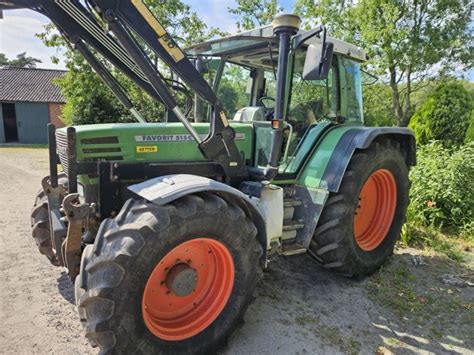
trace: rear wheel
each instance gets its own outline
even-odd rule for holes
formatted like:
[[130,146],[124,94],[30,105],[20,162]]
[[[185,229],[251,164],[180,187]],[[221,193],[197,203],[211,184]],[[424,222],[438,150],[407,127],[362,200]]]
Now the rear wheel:
[[408,171],[403,154],[397,142],[388,140],[381,142],[376,142],[367,149],[358,151],[354,154],[345,173],[338,193],[330,195],[321,215],[308,252],[325,267],[347,276],[363,276],[376,270],[393,252],[395,243],[398,238],[405,219],[410,184],[408,178]]
[[169,353],[201,353],[211,351],[223,343],[243,317],[245,311],[253,297],[253,292],[261,273],[259,261],[262,249],[256,238],[257,229],[252,222],[238,206],[212,194],[203,193],[198,195],[190,195],[164,206],[159,206],[143,201],[129,199],[115,219],[107,219],[101,224],[93,249],[83,254],[80,274],[76,281],[77,306],[89,340],[100,346],[103,353]]

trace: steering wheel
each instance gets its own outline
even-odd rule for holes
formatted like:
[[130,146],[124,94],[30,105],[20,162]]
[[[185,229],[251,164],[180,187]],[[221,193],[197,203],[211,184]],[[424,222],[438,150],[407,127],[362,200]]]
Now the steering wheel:
[[264,101],[268,100],[269,101],[275,102],[275,99],[271,97],[267,96],[261,96],[257,101],[259,105],[263,108],[265,112],[265,116],[267,120],[269,120],[273,119],[274,109],[274,107],[269,107],[266,105],[265,105]]

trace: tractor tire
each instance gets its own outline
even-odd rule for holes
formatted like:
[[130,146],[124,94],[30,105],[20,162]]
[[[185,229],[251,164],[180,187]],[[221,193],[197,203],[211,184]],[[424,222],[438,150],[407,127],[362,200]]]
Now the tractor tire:
[[80,274],[76,280],[76,304],[89,341],[99,346],[102,354],[153,353],[208,353],[225,344],[227,338],[243,318],[244,313],[252,300],[255,287],[262,274],[260,263],[262,248],[256,238],[257,228],[240,207],[214,194],[202,193],[186,196],[164,206],[158,206],[143,200],[129,199],[115,219],[107,219],[102,222],[92,249],[86,248],[82,258]]
[[[42,189],[40,189],[37,194],[35,200],[31,213],[31,219],[32,235],[41,254],[45,255],[54,266],[59,266],[60,264],[52,248],[52,245],[50,231],[50,223],[47,197]],[[67,177],[62,173],[59,178],[58,183],[66,187],[67,189]]]
[[393,254],[394,245],[399,237],[404,221],[409,199],[410,182],[408,177],[409,169],[405,163],[404,152],[400,149],[399,142],[388,140],[374,142],[368,149],[356,151],[351,159],[341,183],[338,193],[331,193],[324,207],[308,251],[316,260],[326,268],[348,277],[360,277],[372,273],[380,267],[387,258]]
[[[82,271],[86,266],[87,261],[90,260],[93,249],[93,244],[89,244],[85,246],[82,252],[80,269],[82,273]],[[75,300],[76,306],[86,291],[81,287],[81,281],[80,277],[76,277],[74,285],[75,296]],[[87,321],[84,307],[76,307],[78,312],[81,325],[84,331],[86,331]],[[89,344],[93,347],[97,347],[97,343],[92,339],[88,339]]]

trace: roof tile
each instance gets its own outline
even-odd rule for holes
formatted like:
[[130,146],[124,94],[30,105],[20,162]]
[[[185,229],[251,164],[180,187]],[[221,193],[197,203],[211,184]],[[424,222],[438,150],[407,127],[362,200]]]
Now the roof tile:
[[62,76],[67,72],[61,70],[57,70],[30,68],[6,67],[0,67],[0,101],[40,102],[64,103],[65,99],[58,85],[53,82],[53,80]]

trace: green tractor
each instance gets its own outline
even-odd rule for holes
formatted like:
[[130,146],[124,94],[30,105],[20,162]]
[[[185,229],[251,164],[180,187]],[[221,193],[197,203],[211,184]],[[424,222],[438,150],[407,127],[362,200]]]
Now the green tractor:
[[[220,347],[242,319],[270,257],[308,253],[319,265],[349,277],[360,277],[376,270],[392,253],[404,222],[410,184],[407,173],[416,160],[414,135],[409,129],[392,127],[374,128],[364,127],[360,64],[366,60],[366,54],[356,46],[327,37],[324,25],[309,31],[299,31],[300,19],[294,15],[278,15],[272,25],[195,45],[183,52],[141,1],[95,1],[86,2],[39,1],[12,1],[15,6],[32,7],[48,16],[134,115],[140,123],[104,124],[59,128],[49,125],[50,175],[44,178],[32,212],[33,236],[39,248],[54,265],[64,266],[75,285],[76,304],[87,338],[104,353],[205,353]],[[94,57],[91,46],[167,109],[166,122],[147,124],[101,61]],[[170,90],[170,84],[144,54],[143,43],[160,57],[176,75],[172,82],[194,102],[194,112],[182,112]],[[193,98],[186,88],[190,88],[197,94]],[[108,32],[103,31],[102,24],[106,22]]]

